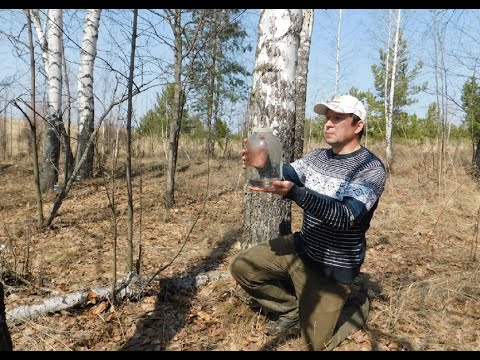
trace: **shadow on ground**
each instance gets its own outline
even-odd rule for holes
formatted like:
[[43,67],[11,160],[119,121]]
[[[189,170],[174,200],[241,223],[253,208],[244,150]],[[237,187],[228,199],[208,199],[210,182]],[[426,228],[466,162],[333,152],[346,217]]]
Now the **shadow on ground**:
[[202,262],[195,264],[186,272],[185,276],[162,278],[157,282],[159,288],[155,305],[155,309],[137,322],[137,329],[135,333],[120,350],[133,351],[152,351],[165,350],[178,332],[185,328],[188,324],[190,310],[194,304],[195,295],[198,290],[197,285],[187,287],[175,285],[196,277],[197,275],[215,270],[220,263],[226,259],[228,251],[238,239],[241,234],[241,230],[237,229],[229,232],[218,242],[216,247],[212,249],[208,256]]

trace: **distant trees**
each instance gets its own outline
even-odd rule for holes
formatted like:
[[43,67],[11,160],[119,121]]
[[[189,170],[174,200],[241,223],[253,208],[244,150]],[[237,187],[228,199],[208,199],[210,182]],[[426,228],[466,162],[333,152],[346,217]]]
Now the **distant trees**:
[[[388,41],[386,49],[379,49],[380,61],[380,65],[375,64],[371,66],[374,77],[374,84],[379,102],[384,105],[384,110],[386,126],[385,131],[385,137],[387,141],[387,160],[389,167],[392,161],[391,146],[391,137],[394,127],[400,125],[399,122],[403,108],[417,101],[417,100],[411,97],[426,89],[427,84],[414,85],[414,80],[418,75],[423,65],[421,61],[417,62],[412,70],[410,70],[407,43],[403,38],[403,32],[400,26],[400,12],[398,12],[395,27],[395,31],[389,31],[388,36],[394,35],[393,41]],[[378,109],[378,105],[373,107]]]
[[461,99],[463,108],[466,113],[464,123],[468,129],[468,133],[471,139],[472,143],[473,157],[472,161],[476,169],[478,175],[480,175],[480,87],[475,76],[473,76],[466,81],[463,87]]
[[244,42],[247,34],[240,20],[242,13],[246,10],[234,9],[207,9],[204,17],[200,17],[194,12],[194,19],[200,26],[200,21],[204,21],[202,32],[202,44],[191,58],[191,68],[189,72],[189,86],[193,104],[192,110],[205,120],[208,139],[206,148],[211,156],[214,152],[214,146],[217,136],[224,137],[228,128],[224,116],[230,112],[236,102],[247,99],[247,88],[246,79],[249,74],[245,67],[241,62],[239,55],[250,49]]
[[[167,84],[159,96],[157,93],[156,102],[153,108],[149,110],[140,118],[138,132],[142,135],[159,135],[166,138],[169,136],[169,121],[173,115],[174,84]],[[182,119],[188,119],[188,112],[185,108],[186,96],[185,98],[185,93],[182,89],[180,96],[180,106],[182,113]],[[181,128],[181,132],[186,130],[185,122]]]

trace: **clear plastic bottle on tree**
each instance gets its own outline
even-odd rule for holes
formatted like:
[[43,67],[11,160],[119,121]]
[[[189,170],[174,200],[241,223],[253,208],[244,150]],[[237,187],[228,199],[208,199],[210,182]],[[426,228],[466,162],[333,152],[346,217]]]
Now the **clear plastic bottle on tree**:
[[267,187],[271,186],[273,181],[282,179],[282,159],[283,153],[282,145],[279,139],[273,135],[273,129],[257,127],[253,129],[252,133],[248,138],[247,146],[248,154],[248,161],[249,165],[246,169],[246,176],[249,185],[260,187]]

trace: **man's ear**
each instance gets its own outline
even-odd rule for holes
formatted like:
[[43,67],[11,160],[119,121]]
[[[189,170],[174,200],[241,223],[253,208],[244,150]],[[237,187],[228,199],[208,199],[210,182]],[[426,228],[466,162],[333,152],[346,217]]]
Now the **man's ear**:
[[360,131],[364,128],[364,124],[365,124],[363,120],[361,120],[357,122],[356,125],[355,133],[357,134],[361,132]]

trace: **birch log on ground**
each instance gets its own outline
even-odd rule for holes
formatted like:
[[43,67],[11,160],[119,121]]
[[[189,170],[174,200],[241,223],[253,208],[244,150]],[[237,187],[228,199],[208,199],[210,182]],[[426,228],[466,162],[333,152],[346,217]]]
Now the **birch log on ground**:
[[[87,304],[90,299],[94,298],[98,301],[110,297],[112,292],[110,286],[105,287],[82,290],[72,293],[48,298],[38,303],[27,305],[21,305],[9,311],[6,311],[6,319],[8,323],[14,325],[24,321],[32,320],[37,317]],[[116,289],[116,293],[117,298],[122,298],[133,292],[129,287],[138,277],[133,272],[120,282]]]
[[[38,317],[87,304],[90,299],[95,298],[97,301],[111,297],[111,286],[82,290],[72,293],[48,298],[38,303],[27,305],[21,305],[11,310],[6,312],[6,319],[9,324],[15,325],[24,321],[31,320]],[[197,287],[202,286],[210,282],[216,281],[230,277],[228,272],[213,271],[208,273],[204,273],[193,276],[177,279],[172,283],[180,288]],[[131,273],[124,279],[119,282],[119,286],[117,286],[116,293],[118,299],[128,296],[133,297],[141,295],[145,289],[142,285],[146,282],[146,278],[140,278],[137,274]]]

